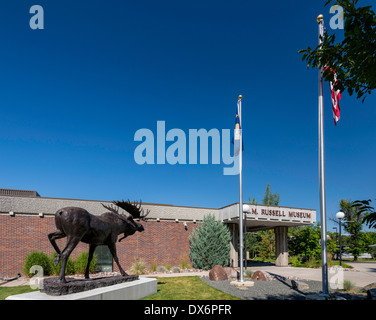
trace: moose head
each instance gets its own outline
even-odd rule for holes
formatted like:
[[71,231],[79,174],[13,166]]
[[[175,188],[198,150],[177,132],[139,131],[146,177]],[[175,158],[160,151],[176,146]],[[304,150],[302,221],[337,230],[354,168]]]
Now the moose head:
[[[139,223],[135,221],[135,219],[139,220],[146,221],[146,216],[149,214],[150,210],[147,210],[145,214],[142,205],[141,200],[140,203],[136,202],[131,203],[128,199],[128,201],[121,200],[123,201],[113,201],[112,203],[118,207],[114,208],[112,205],[108,206],[102,204],[102,206],[114,213],[122,220],[126,223],[126,230],[123,237],[119,239],[119,242],[126,237],[133,234],[137,231],[141,232],[144,231],[144,227]],[[122,214],[124,213],[119,213],[119,207],[126,211],[128,215]]]

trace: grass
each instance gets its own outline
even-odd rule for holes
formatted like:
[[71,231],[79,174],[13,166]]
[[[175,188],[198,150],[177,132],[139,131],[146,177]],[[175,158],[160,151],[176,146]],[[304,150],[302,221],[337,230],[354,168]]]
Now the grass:
[[[290,262],[292,267],[311,268],[320,268],[321,266],[321,259],[311,258],[303,263],[297,256],[292,256],[290,257],[289,258],[289,264]],[[328,259],[328,267],[337,266],[339,266],[339,261],[335,261],[331,259]],[[352,269],[353,267],[349,265],[342,261],[342,267],[345,268]]]
[[29,287],[31,286],[26,285],[24,286],[5,287],[0,287],[0,300],[5,300],[5,298],[11,295],[21,294],[38,290],[39,289],[34,290]]
[[238,298],[223,292],[210,286],[206,284],[197,276],[187,276],[183,277],[169,277],[157,278],[158,281],[157,292],[149,296],[142,299],[143,300],[242,300]]

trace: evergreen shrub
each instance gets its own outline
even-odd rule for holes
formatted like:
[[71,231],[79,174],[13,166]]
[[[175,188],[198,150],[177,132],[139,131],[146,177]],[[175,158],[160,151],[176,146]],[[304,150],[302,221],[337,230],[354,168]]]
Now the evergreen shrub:
[[50,260],[48,256],[44,252],[38,251],[33,251],[26,256],[24,264],[24,272],[27,276],[32,277],[36,274],[35,273],[31,273],[30,270],[32,266],[37,265],[41,266],[43,268],[43,276],[46,276],[51,275],[52,269],[52,265]]
[[204,217],[203,222],[199,224],[197,228],[193,230],[189,238],[190,248],[189,255],[194,268],[208,270],[214,267],[215,265],[228,266],[230,255],[230,244],[231,236],[227,226],[216,220],[213,214],[209,214]]
[[[56,252],[53,252],[50,257],[51,267],[51,274],[55,275],[59,275],[61,267],[61,258],[57,266],[54,265],[53,262],[56,256]],[[70,256],[67,262],[65,273],[67,275],[71,275],[75,274],[74,263]]]
[[[76,274],[83,274],[85,273],[88,260],[89,252],[87,251],[85,252],[80,253],[74,261],[74,270]],[[95,253],[89,267],[89,273],[95,273],[97,270],[97,256]]]

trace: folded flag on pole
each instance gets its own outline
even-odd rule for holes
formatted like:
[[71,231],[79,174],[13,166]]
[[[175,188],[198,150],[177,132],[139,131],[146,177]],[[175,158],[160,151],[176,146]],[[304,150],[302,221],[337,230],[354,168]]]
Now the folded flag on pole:
[[[241,101],[239,98],[237,105],[236,116],[235,123],[234,140],[233,138],[234,148],[234,155],[237,156],[239,155],[240,149],[240,140],[242,137],[242,133],[241,131],[242,127],[240,115],[241,115],[240,109],[241,105]],[[242,151],[244,150],[244,146],[243,141],[242,139]]]
[[[341,99],[341,94],[340,90],[335,90],[334,87],[337,82],[337,78],[335,70],[332,70],[331,68],[330,73],[334,73],[334,77],[333,82],[329,82],[330,86],[332,103],[333,116],[335,125],[336,125],[340,118],[340,109],[339,102]],[[323,28],[323,32],[325,35],[326,31],[326,29],[324,26]],[[325,70],[329,69],[327,68],[329,67],[325,67]]]
[[331,95],[332,103],[333,116],[335,125],[336,125],[340,118],[340,107],[339,102],[341,99],[341,94],[340,90],[335,90],[334,87],[337,82],[336,73],[334,70],[334,80],[333,82],[329,82],[330,84]]

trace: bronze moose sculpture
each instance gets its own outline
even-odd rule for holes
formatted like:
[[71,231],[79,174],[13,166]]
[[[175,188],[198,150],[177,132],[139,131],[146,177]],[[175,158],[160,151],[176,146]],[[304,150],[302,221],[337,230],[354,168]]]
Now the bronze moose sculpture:
[[[127,202],[123,201],[112,201],[117,207],[102,205],[109,211],[97,216],[91,214],[84,209],[76,207],[66,207],[58,210],[55,215],[55,223],[58,230],[47,235],[57,254],[54,260],[55,267],[61,259],[61,267],[58,280],[64,283],[66,282],[65,275],[65,269],[69,256],[80,241],[90,244],[88,262],[85,273],[85,278],[89,280],[89,268],[95,249],[99,245],[107,245],[117,265],[122,276],[128,276],[122,268],[119,262],[116,251],[116,243],[118,236],[123,233],[123,237],[119,241],[133,234],[137,231],[142,232],[144,229],[141,223],[135,222],[135,219],[144,220],[151,210],[147,210],[146,215],[141,207],[141,203],[134,202],[133,204],[128,200]],[[67,237],[67,244],[61,252],[55,240],[65,237]],[[119,208],[124,209],[129,215],[119,213]]]

